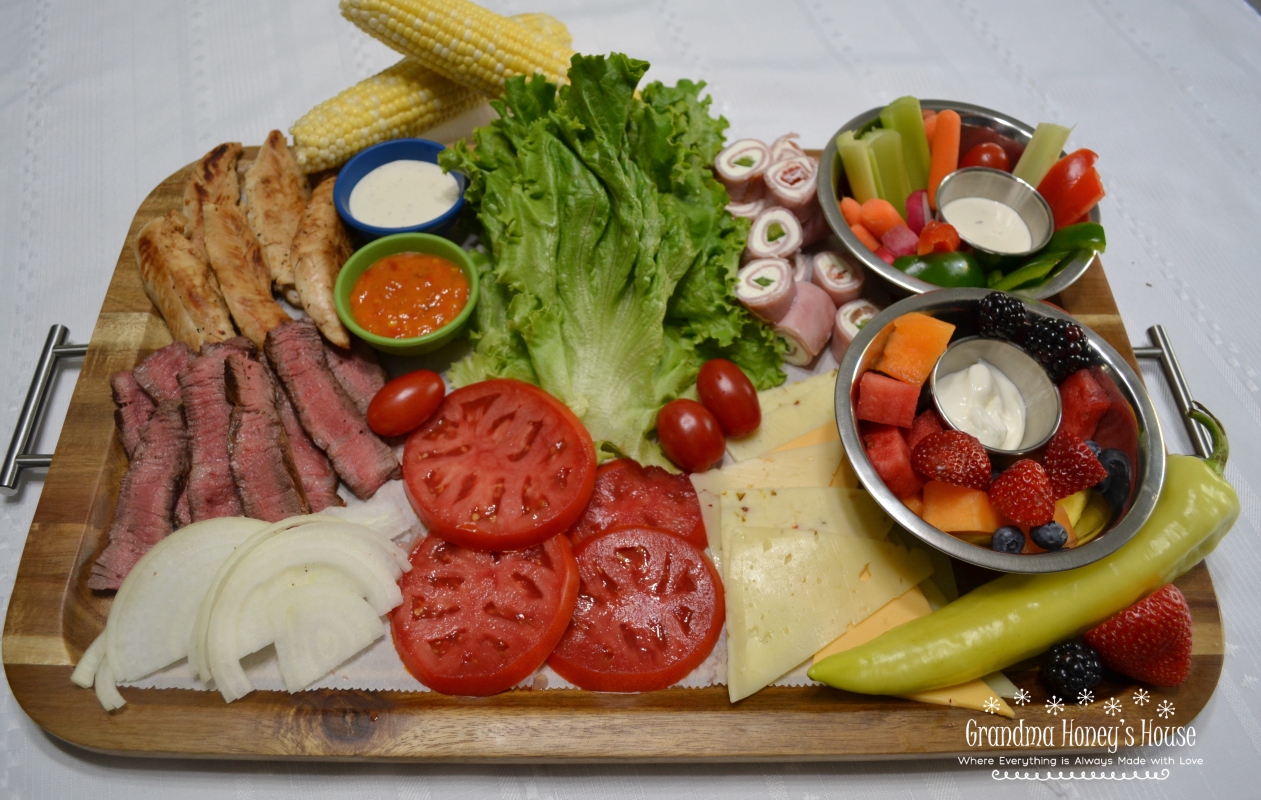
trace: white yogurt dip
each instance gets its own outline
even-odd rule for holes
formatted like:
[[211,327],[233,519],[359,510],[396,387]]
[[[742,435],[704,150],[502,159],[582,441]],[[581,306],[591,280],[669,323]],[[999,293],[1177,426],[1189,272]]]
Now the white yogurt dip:
[[459,197],[459,187],[455,178],[433,163],[416,160],[396,160],[379,166],[363,176],[350,192],[349,211],[354,218],[367,225],[382,228],[398,228],[419,225],[439,217],[455,205]]
[[976,364],[938,379],[935,386],[935,393],[939,407],[956,428],[974,436],[985,446],[998,449],[1011,450],[1018,449],[1024,437],[1026,422],[1026,405],[1018,389],[1006,375],[982,358]]
[[980,197],[963,197],[950,201],[941,208],[942,217],[955,228],[961,237],[974,245],[996,253],[1021,253],[1030,250],[1033,243],[1029,228],[1016,210],[1005,204],[992,199]]

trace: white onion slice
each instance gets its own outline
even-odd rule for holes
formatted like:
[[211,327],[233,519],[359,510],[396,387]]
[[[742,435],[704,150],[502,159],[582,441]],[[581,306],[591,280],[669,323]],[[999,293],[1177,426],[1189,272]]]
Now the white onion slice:
[[824,251],[815,255],[811,281],[826,292],[836,306],[841,306],[858,298],[861,294],[865,277],[862,268],[836,252]]
[[105,657],[105,636],[103,630],[84,652],[71,675],[71,681],[82,688],[88,688],[93,686],[96,673]]
[[743,139],[732,143],[719,153],[714,162],[714,170],[717,178],[727,189],[732,201],[739,202],[745,200],[751,191],[757,191],[763,174],[770,163],[770,150],[766,144],[756,139]]
[[862,299],[857,299],[843,305],[836,312],[831,348],[837,363],[841,361],[849,345],[869,320],[880,313],[880,309],[868,300]]
[[797,291],[792,268],[786,260],[778,258],[756,259],[743,267],[737,275],[736,296],[751,312],[770,323],[775,323],[785,315],[793,304]]
[[806,366],[815,359],[827,344],[832,331],[835,307],[826,293],[812,283],[799,283],[796,298],[788,312],[775,326],[776,333],[788,344],[789,350],[784,357],[785,362],[798,366]]
[[422,526],[407,498],[403,481],[393,480],[384,484],[368,502],[354,502],[344,507],[329,507],[322,510],[320,514],[369,528],[390,539],[397,539],[420,530]]
[[301,691],[382,637],[385,631],[380,615],[360,596],[348,588],[316,584],[290,588],[274,597],[267,605],[265,613],[270,629],[274,631],[274,643],[278,662],[287,690],[291,693]]
[[783,258],[789,256],[802,246],[802,231],[800,223],[790,210],[777,206],[766,208],[754,221],[749,232],[746,248],[746,254],[750,259],[771,258]]
[[125,706],[126,702],[118,690],[108,657],[106,657],[102,662],[96,672],[94,679],[94,689],[99,702],[109,712]]

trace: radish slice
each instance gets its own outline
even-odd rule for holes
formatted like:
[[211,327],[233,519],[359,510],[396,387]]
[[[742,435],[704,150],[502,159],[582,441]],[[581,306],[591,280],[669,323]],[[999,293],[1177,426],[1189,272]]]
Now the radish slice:
[[825,251],[817,254],[814,259],[811,281],[826,292],[835,305],[840,306],[858,298],[861,294],[864,283],[864,273],[861,268],[837,253]]
[[875,255],[882,260],[891,265],[893,264],[896,258],[886,247],[882,246],[875,251]]
[[797,294],[797,284],[793,277],[793,269],[786,260],[779,258],[767,258],[752,261],[741,269],[737,275],[736,296],[753,314],[772,324],[778,321],[787,314]]
[[826,292],[813,284],[804,282],[797,285],[797,296],[788,312],[775,327],[776,332],[788,345],[788,351],[784,356],[784,362],[798,366],[806,366],[818,356],[827,344],[832,331],[835,308]]
[[743,139],[733,143],[719,153],[714,162],[714,170],[717,178],[727,189],[731,200],[737,202],[744,201],[751,191],[758,191],[764,173],[770,163],[770,150],[766,144],[756,139]]
[[286,589],[267,604],[265,615],[270,629],[275,632],[274,644],[278,662],[287,690],[292,693],[301,691],[385,635],[385,627],[375,609],[351,589],[313,584]]
[[798,251],[793,257],[793,264],[794,280],[798,282],[810,282],[814,267],[814,255]]
[[869,301],[864,299],[858,299],[845,304],[838,309],[836,313],[831,348],[837,363],[841,361],[849,345],[867,323],[880,312],[880,309]]
[[749,233],[745,253],[752,259],[786,257],[801,248],[803,239],[801,225],[795,216],[787,209],[777,206],[766,208],[754,221]]
[[916,190],[909,195],[906,202],[906,218],[909,229],[917,235],[921,232],[927,220],[931,218],[931,213],[926,190]]
[[770,146],[770,165],[787,159],[807,155],[797,142],[799,134],[790,132],[776,139]]
[[915,254],[917,249],[919,238],[908,226],[900,224],[888,230],[881,239],[882,244],[895,258]]
[[773,200],[780,205],[794,211],[809,205],[813,201],[817,201],[817,164],[811,157],[804,156],[795,156],[773,164],[766,170],[763,179]]
[[740,218],[744,218],[752,220],[756,218],[761,212],[767,208],[768,203],[765,197],[758,197],[757,199],[739,203],[731,203],[726,206],[726,210],[734,216]]

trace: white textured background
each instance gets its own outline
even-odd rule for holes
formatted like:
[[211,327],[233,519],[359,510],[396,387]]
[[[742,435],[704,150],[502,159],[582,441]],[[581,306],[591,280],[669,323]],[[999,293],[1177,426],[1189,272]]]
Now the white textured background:
[[[998,784],[985,773],[942,761],[844,765],[400,767],[348,765],[161,762],[89,755],[48,738],[19,710],[6,685],[0,689],[0,798],[441,798],[445,797],[562,798],[767,797],[798,800],[838,797],[1254,797],[1261,768],[1261,555],[1261,511],[1255,486],[1261,483],[1261,247],[1261,17],[1241,0],[1060,0],[1044,3],[1007,0],[845,2],[510,1],[486,4],[505,13],[545,10],[566,21],[583,52],[619,50],[652,62],[651,79],[704,78],[735,136],[772,137],[791,129],[816,148],[853,114],[903,94],[964,100],[1003,110],[1020,119],[1077,125],[1070,144],[1096,149],[1108,194],[1102,211],[1109,235],[1107,270],[1132,338],[1156,322],[1166,324],[1197,395],[1225,420],[1233,444],[1230,476],[1244,502],[1240,523],[1209,560],[1225,617],[1228,653],[1220,685],[1196,722],[1197,744],[1171,753],[1204,759],[1203,766],[1177,767],[1159,784]],[[392,62],[397,57],[339,18],[334,0],[6,0],[0,4],[0,375],[0,434],[7,440],[48,326],[64,322],[74,341],[86,343],[133,212],[153,185],[221,140],[259,143],[271,127],[284,128],[315,103]],[[36,474],[18,497],[0,501],[0,604],[5,604],[42,483]],[[61,377],[41,442],[54,445],[76,372],[70,368]],[[1180,425],[1165,415],[1171,449],[1188,451]]]

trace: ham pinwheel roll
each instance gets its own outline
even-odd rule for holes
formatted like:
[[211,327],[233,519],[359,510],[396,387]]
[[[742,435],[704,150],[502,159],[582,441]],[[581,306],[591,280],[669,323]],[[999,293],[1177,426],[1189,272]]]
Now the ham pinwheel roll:
[[794,280],[801,282],[811,282],[814,268],[814,255],[799,251],[793,255],[794,275]]
[[732,202],[741,202],[754,199],[760,195],[763,175],[770,164],[770,150],[766,144],[756,139],[743,139],[733,143],[719,153],[714,162],[714,170],[717,178],[727,189]]
[[738,203],[731,203],[726,206],[726,210],[735,217],[753,220],[767,207],[767,201],[765,197],[758,197],[757,199]]
[[866,323],[879,313],[880,309],[866,299],[857,299],[842,305],[836,312],[831,348],[834,357],[839,364],[849,345]]
[[775,326],[776,333],[787,342],[789,348],[784,357],[785,362],[798,366],[806,366],[818,356],[827,344],[832,332],[836,310],[826,292],[813,284],[804,282],[796,284],[796,297],[787,313]]
[[814,256],[811,280],[828,294],[834,304],[838,307],[857,299],[861,294],[864,282],[864,273],[860,267],[834,252],[824,251]]
[[800,136],[796,133],[790,132],[776,139],[770,146],[770,165],[793,157],[806,155],[804,151],[796,141]]
[[748,235],[745,254],[749,260],[764,258],[787,258],[801,248],[803,240],[801,223],[790,210],[777,206],[771,206],[760,213],[754,220]]
[[763,178],[770,196],[775,203],[791,210],[801,220],[806,219],[817,207],[817,164],[812,158],[803,155],[791,157],[771,165],[765,172]]
[[[827,234],[829,229],[824,215],[816,200],[807,208],[813,208],[812,212],[802,221],[803,241],[802,246],[807,247],[823,239]],[[801,220],[801,212],[794,212],[797,217]]]
[[743,267],[737,274],[736,296],[752,313],[771,324],[778,322],[788,313],[797,295],[797,283],[793,279],[793,271],[788,261],[780,258],[766,258],[752,261]]

